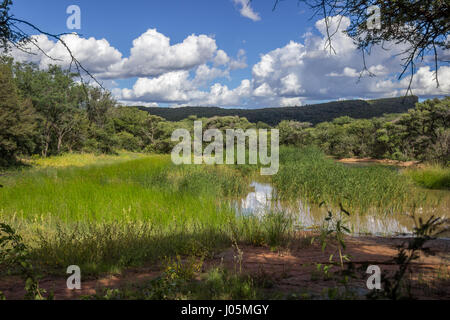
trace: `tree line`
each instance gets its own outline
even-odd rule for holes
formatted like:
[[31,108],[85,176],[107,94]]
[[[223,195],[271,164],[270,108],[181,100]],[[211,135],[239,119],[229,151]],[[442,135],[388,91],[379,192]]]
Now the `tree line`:
[[381,116],[386,113],[398,113],[405,112],[414,107],[418,100],[418,96],[405,96],[407,97],[388,98],[365,101],[361,100],[336,101],[319,104],[293,107],[286,107],[255,109],[226,109],[215,107],[187,107],[172,109],[174,108],[150,107],[140,107],[141,110],[160,116],[171,121],[178,121],[194,115],[200,118],[207,118],[217,116],[233,116],[246,117],[251,123],[264,122],[274,127],[284,120],[292,120],[317,124],[326,121],[331,121],[336,118],[344,115],[356,118],[369,118]]
[[337,118],[330,122],[324,122],[314,126],[310,123],[291,121],[283,121],[277,126],[280,130],[280,143],[298,146],[315,145],[321,148],[326,154],[335,156],[339,158],[354,157],[366,157],[380,159],[431,161],[449,165],[450,161],[450,96],[442,99],[431,99],[418,104],[406,113],[398,114],[387,114],[383,116],[369,119],[355,119],[345,116]]
[[280,144],[297,146],[316,145],[328,154],[338,157],[367,157],[406,160],[412,159],[437,161],[448,164],[449,160],[450,130],[450,98],[428,100],[402,114],[390,114],[369,119],[355,119],[348,116],[337,117],[333,120],[314,125],[310,122],[290,120],[283,120],[273,127],[262,121],[253,123],[243,116],[216,116],[200,118],[192,114],[179,121],[170,121],[135,107],[120,106],[108,91],[76,81],[76,75],[53,65],[44,71],[31,63],[19,63],[3,56],[0,61],[0,166],[4,167],[20,163],[21,158],[37,155],[47,157],[69,152],[112,153],[122,150],[137,152],[170,153],[176,142],[171,141],[172,132],[177,128],[193,129],[193,121],[202,120],[204,130],[215,128],[222,130],[240,128],[245,130],[251,128],[263,129],[276,128],[280,130]]

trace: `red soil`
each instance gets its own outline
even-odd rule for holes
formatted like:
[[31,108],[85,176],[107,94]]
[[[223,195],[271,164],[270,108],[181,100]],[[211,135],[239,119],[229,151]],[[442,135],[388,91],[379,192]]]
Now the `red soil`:
[[[320,294],[324,289],[337,286],[337,282],[311,276],[316,272],[318,263],[329,264],[329,256],[333,253],[336,262],[335,248],[328,246],[324,253],[318,244],[308,245],[306,239],[297,245],[290,245],[291,249],[274,251],[266,247],[243,246],[239,248],[242,252],[242,260],[239,264],[236,259],[237,249],[230,249],[205,262],[204,270],[220,265],[230,270],[235,270],[261,278],[269,279],[274,284],[272,290],[285,293],[296,292],[305,292],[316,294]],[[414,289],[417,297],[424,299],[450,299],[450,241],[435,240],[426,244],[436,254],[432,256],[421,255],[419,259],[413,262],[411,279],[417,283]],[[40,281],[40,286],[49,292],[53,291],[55,299],[78,299],[82,296],[95,294],[98,288],[118,288],[145,281],[157,277],[160,273],[160,267],[156,265],[151,267],[128,270],[119,275],[111,275],[99,278],[82,279],[82,290],[67,290],[66,283],[66,275],[59,277],[47,277]],[[396,247],[403,242],[399,239],[375,238],[348,238],[346,252],[356,267],[367,264],[379,265],[382,272],[390,273],[398,268],[390,261],[397,253]],[[5,295],[7,299],[22,299],[25,293],[23,281],[16,277],[10,277],[5,279],[0,279],[0,289]],[[352,286],[367,291],[365,282],[368,276],[363,273],[360,278],[352,281]],[[340,268],[334,266],[331,270],[335,271]],[[416,281],[420,277],[423,282]]]

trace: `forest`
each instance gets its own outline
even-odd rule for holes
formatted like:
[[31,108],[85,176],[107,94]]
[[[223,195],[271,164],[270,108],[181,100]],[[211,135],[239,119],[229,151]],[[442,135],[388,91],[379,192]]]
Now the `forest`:
[[366,101],[360,100],[337,101],[320,104],[308,105],[297,107],[262,108],[256,109],[228,109],[213,107],[192,107],[172,108],[150,107],[138,107],[140,109],[159,116],[171,121],[178,121],[194,115],[200,118],[208,118],[216,116],[237,116],[247,118],[250,122],[255,123],[262,122],[274,126],[278,125],[282,120],[292,120],[317,124],[321,122],[330,121],[340,116],[348,116],[356,119],[363,118],[370,118],[380,116],[386,113],[398,113],[405,112],[414,107],[418,101],[418,97],[414,96],[406,96],[404,97],[379,99]]
[[[187,117],[178,121],[171,121],[159,116],[137,108],[119,105],[109,92],[94,86],[87,86],[76,81],[74,74],[70,74],[55,66],[43,71],[33,64],[17,63],[8,58],[2,58],[0,66],[0,159],[3,167],[20,163],[21,158],[37,156],[48,157],[72,152],[113,154],[120,150],[136,152],[170,153],[174,145],[170,136],[177,127],[192,130],[194,120],[203,120],[205,130],[213,128],[224,130],[231,128],[272,128],[264,121],[251,122],[251,117],[212,114],[208,119],[189,114],[190,108],[166,109],[179,114],[183,111]],[[280,129],[280,144],[299,147],[316,146],[328,155],[340,158],[356,157],[384,159],[430,161],[448,165],[450,150],[450,98],[429,100],[411,105],[418,98],[410,97],[408,106],[412,106],[406,113],[384,113],[385,110],[398,110],[403,98],[378,100],[374,102],[337,102],[320,106],[298,107],[291,110],[305,108],[305,112],[311,114],[300,122],[287,117],[283,120],[283,112],[279,113],[279,122],[274,128]],[[359,119],[349,116],[356,113],[360,104],[367,104],[382,115],[370,117],[371,113],[360,112],[359,116],[368,118]],[[259,119],[265,119],[267,109],[246,111],[256,115],[261,112]],[[319,118],[331,119],[319,122]],[[332,107],[340,112],[331,112]],[[295,118],[302,113],[296,111]]]

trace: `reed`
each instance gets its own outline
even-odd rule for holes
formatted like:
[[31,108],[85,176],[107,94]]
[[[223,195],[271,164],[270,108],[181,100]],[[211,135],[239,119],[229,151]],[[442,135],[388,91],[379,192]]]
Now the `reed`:
[[280,158],[281,166],[278,174],[273,177],[273,181],[278,193],[278,197],[285,200],[294,200],[300,197],[313,204],[319,204],[323,202],[336,206],[340,204],[354,212],[364,213],[375,207],[379,213],[392,212],[400,212],[419,199],[418,195],[411,182],[394,168],[382,166],[354,167],[346,166],[326,157],[321,151],[315,148],[298,149],[285,147],[280,149]]

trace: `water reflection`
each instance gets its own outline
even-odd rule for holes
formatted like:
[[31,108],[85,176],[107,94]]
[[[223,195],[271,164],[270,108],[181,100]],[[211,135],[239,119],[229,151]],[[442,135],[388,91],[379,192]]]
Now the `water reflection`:
[[[261,217],[268,212],[278,211],[282,211],[294,217],[294,220],[299,229],[309,229],[316,226],[320,226],[327,213],[327,209],[323,207],[311,206],[300,200],[288,203],[277,200],[276,191],[270,183],[265,183],[253,182],[250,186],[254,189],[244,198],[234,202],[234,206],[237,214],[242,215],[252,215]],[[350,219],[353,234],[367,234],[385,236],[392,236],[411,235],[415,223],[404,213],[381,215],[373,212],[362,216],[358,215],[352,215]],[[448,216],[448,211],[450,200],[450,192],[444,191],[440,196],[444,195],[443,200],[438,208],[419,209],[419,213],[422,217],[426,218],[432,215],[445,217]],[[431,196],[435,193],[430,192]]]
[[236,203],[236,210],[238,214],[247,215],[251,215],[260,216],[273,209],[283,209],[280,207],[278,207],[276,202],[272,201],[274,193],[273,187],[269,184],[265,184],[254,182],[249,186],[255,190],[250,192],[246,197],[239,202],[241,203]]

